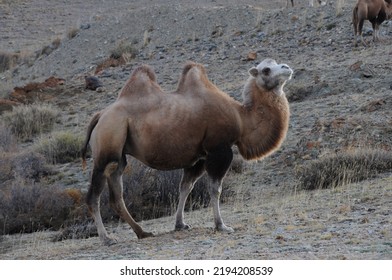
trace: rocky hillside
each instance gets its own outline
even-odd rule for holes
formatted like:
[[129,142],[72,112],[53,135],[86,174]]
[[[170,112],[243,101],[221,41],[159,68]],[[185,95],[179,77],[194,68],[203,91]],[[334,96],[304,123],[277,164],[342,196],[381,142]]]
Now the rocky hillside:
[[[6,111],[22,103],[47,102],[62,112],[54,127],[55,131],[70,131],[76,135],[83,135],[91,115],[114,101],[119,91],[136,65],[150,64],[156,72],[158,81],[166,91],[174,90],[184,62],[191,60],[204,64],[211,80],[235,99],[241,100],[241,92],[250,68],[265,58],[270,57],[289,65],[295,70],[293,79],[285,86],[291,109],[291,120],[288,136],[281,150],[264,161],[247,163],[243,172],[229,175],[225,187],[237,190],[223,207],[223,219],[237,230],[232,235],[217,233],[212,230],[211,208],[188,212],[185,217],[195,228],[186,232],[173,232],[174,217],[168,217],[142,222],[144,226],[158,236],[138,241],[127,226],[121,223],[111,225],[111,230],[120,242],[108,248],[102,247],[97,237],[51,242],[57,233],[45,230],[30,234],[4,235],[0,240],[0,259],[115,259],[119,258],[148,259],[391,259],[391,241],[392,171],[388,164],[365,177],[362,182],[345,182],[343,186],[307,191],[301,189],[303,169],[316,174],[323,170],[312,169],[313,164],[323,163],[328,157],[366,152],[389,155],[392,149],[392,100],[391,57],[392,25],[387,22],[381,26],[382,42],[372,43],[370,23],[365,26],[365,37],[370,46],[354,48],[351,15],[355,0],[331,1],[325,6],[307,7],[307,1],[298,1],[298,6],[286,8],[286,1],[222,1],[218,0],[186,1],[111,1],[74,1],[70,5],[59,1],[0,1],[0,51],[16,55],[14,66],[0,74],[0,92]],[[79,161],[67,163],[57,163],[51,167],[62,173],[51,180],[64,189],[71,186],[86,191],[89,175],[82,172]],[[50,86],[16,94],[14,88],[44,81],[52,76],[61,81]],[[98,91],[85,89],[85,76],[95,75],[103,83]],[[17,150],[27,149],[33,143],[20,143]],[[349,177],[352,169],[348,168],[343,175]],[[44,11],[38,7],[48,6]]]

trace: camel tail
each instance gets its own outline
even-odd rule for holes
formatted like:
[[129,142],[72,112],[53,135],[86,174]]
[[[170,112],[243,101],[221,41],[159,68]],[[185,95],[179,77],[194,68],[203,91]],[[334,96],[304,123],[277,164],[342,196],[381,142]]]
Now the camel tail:
[[85,140],[81,150],[82,165],[82,169],[85,170],[87,165],[86,162],[86,157],[88,145],[90,141],[91,135],[92,132],[99,120],[101,116],[101,112],[98,112],[93,116],[87,129],[87,132]]

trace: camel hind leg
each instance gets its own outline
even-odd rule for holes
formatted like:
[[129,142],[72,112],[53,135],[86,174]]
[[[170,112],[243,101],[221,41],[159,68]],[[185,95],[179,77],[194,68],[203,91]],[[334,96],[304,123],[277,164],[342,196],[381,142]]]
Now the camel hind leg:
[[233,157],[233,153],[230,146],[220,146],[210,152],[207,157],[206,162],[206,170],[210,178],[209,192],[211,197],[211,202],[213,210],[215,226],[218,231],[231,232],[235,231],[232,228],[225,225],[221,217],[219,201],[222,190],[222,183],[223,179],[227,172],[231,164]]
[[118,213],[121,218],[129,224],[139,239],[153,236],[153,233],[145,232],[141,227],[132,217],[128,211],[125,204],[123,197],[123,189],[122,174],[126,165],[126,158],[123,154],[121,161],[110,168],[107,168],[108,173],[107,176],[107,180],[109,188],[109,192],[110,204],[113,209]]
[[185,204],[188,196],[192,190],[197,180],[204,174],[205,170],[205,164],[204,160],[199,160],[195,165],[190,168],[184,168],[183,174],[180,185],[180,191],[179,200],[177,208],[176,217],[175,230],[183,230],[190,229],[189,225],[185,224],[183,219],[184,213]]
[[88,191],[86,200],[88,208],[93,218],[96,225],[99,237],[105,245],[111,245],[117,242],[114,239],[110,238],[103,224],[102,219],[100,212],[100,197],[103,190],[105,186],[106,178],[104,174],[104,169],[98,167],[94,167],[92,174],[91,184]]

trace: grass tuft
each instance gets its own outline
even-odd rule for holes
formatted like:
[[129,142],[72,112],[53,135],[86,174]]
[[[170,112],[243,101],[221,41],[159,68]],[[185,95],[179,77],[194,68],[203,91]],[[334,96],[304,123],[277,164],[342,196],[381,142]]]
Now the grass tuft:
[[116,48],[113,49],[110,54],[110,57],[114,59],[119,59],[123,57],[125,55],[128,57],[134,58],[137,54],[137,50],[134,48],[133,44],[125,42],[126,41],[121,41]]
[[17,143],[15,138],[10,128],[1,123],[0,124],[0,152],[8,152],[15,151],[16,149]]
[[80,31],[80,29],[75,27],[72,28],[67,31],[67,37],[68,39],[72,39],[76,37]]
[[17,64],[19,57],[19,55],[15,53],[11,53],[0,51],[0,73],[8,70],[12,68]]
[[345,152],[333,155],[316,160],[301,168],[297,172],[297,177],[299,180],[299,188],[309,190],[331,188],[339,187],[348,184],[368,179],[384,172],[390,172],[392,169],[392,152],[390,152],[379,150],[367,150],[363,151],[358,150],[350,152]]
[[12,133],[22,140],[31,140],[32,137],[38,134],[49,131],[53,128],[54,124],[57,120],[59,113],[57,109],[52,106],[48,104],[30,104],[32,105],[27,105],[15,107],[12,112],[8,112],[3,115],[3,120],[5,125],[11,129]]
[[51,164],[64,163],[71,162],[80,157],[80,148],[82,145],[84,139],[80,136],[78,136],[69,131],[64,132],[58,132],[54,133],[48,137],[42,138],[37,142],[35,146],[35,150],[43,155]]

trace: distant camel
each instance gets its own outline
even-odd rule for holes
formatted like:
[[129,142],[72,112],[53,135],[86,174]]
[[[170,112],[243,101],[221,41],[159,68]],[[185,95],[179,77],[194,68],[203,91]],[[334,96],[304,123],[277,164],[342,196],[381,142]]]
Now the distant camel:
[[148,166],[161,170],[183,169],[178,206],[176,214],[175,230],[190,229],[183,221],[185,202],[195,183],[206,171],[209,176],[209,189],[216,230],[232,233],[233,229],[225,225],[221,217],[219,205],[222,181],[233,159],[232,146],[237,145],[240,153],[246,160],[261,159],[278,149],[285,137],[288,129],[289,113],[289,105],[282,88],[292,75],[292,70],[285,64],[277,64],[273,59],[266,59],[256,67],[249,69],[250,76],[245,85],[243,93],[243,104],[234,100],[209,81],[203,66],[192,62],[185,65],[176,92],[164,93],[157,83],[155,74],[149,66],[144,65],[135,69],[114,103],[100,112],[95,114],[88,127],[85,143],[82,149],[82,158],[85,166],[86,150],[90,142],[94,164],[91,183],[87,196],[87,205],[95,221],[99,236],[103,243],[109,245],[116,241],[109,237],[101,218],[98,200],[107,180],[111,205],[126,222],[132,227],[138,238],[150,237],[152,233],[146,232],[133,220],[124,203],[122,193],[122,174],[127,163],[126,154],[133,156]]
[[388,19],[392,18],[392,0],[358,0],[358,1],[353,10],[353,18],[352,20],[354,28],[354,45],[357,46],[358,44],[358,35],[364,47],[366,44],[363,38],[362,33],[363,25],[365,20],[369,20],[371,22],[373,30],[373,41],[379,40],[379,27],[381,23]]

